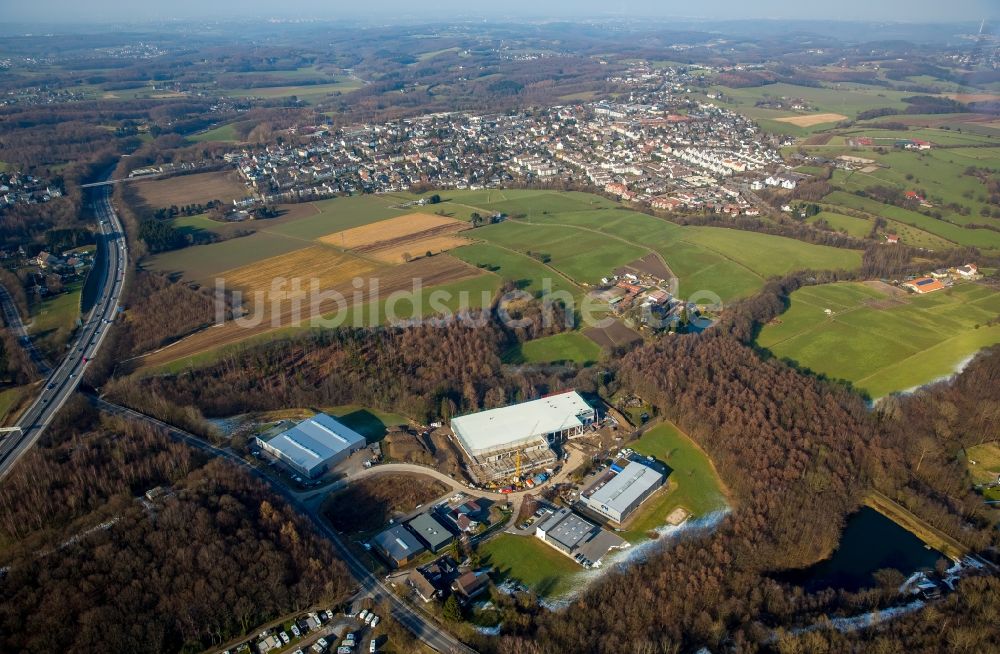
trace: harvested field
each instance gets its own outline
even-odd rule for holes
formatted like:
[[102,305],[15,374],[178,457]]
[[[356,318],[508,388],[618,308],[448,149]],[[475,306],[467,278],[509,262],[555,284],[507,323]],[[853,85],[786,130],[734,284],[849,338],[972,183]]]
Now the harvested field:
[[399,244],[373,250],[366,253],[379,260],[389,263],[401,263],[424,256],[428,253],[436,254],[450,250],[454,248],[469,245],[470,241],[459,236],[447,235],[439,235],[409,240]]
[[470,223],[432,214],[412,213],[337,232],[321,237],[319,241],[338,247],[363,252],[368,252],[396,247],[418,239],[451,234],[470,228]]
[[[321,290],[338,287],[356,277],[368,277],[382,268],[378,264],[328,247],[316,245],[289,253],[273,257],[226,272],[221,275],[226,281],[227,287],[246,291],[263,293],[261,299],[268,302],[306,297],[313,280],[317,280]],[[292,284],[292,279],[300,281],[299,285]],[[300,287],[296,290],[290,290],[296,286]]]
[[829,133],[821,133],[819,134],[815,134],[811,136],[804,141],[804,145],[827,145],[832,138],[833,134]]
[[[423,258],[403,265],[376,269],[377,275],[360,275],[366,281],[359,290],[349,282],[356,273],[341,275],[342,281],[322,288],[325,292],[336,291],[342,295],[351,306],[361,306],[387,297],[395,291],[411,291],[417,279],[424,289],[472,278],[482,274],[479,270],[448,255],[441,255],[428,258]],[[291,301],[279,302],[277,313],[269,303],[260,309],[257,324],[239,324],[233,321],[198,332],[167,347],[144,356],[139,363],[143,366],[156,366],[242,341],[279,329],[309,326],[310,307],[307,302],[301,307],[302,321],[299,325],[292,322],[296,307]],[[348,312],[339,311],[335,301],[327,300],[318,307],[320,315],[338,314],[346,319]],[[359,262],[358,257],[333,252],[349,258],[348,262]],[[286,270],[286,277],[299,274],[294,270]],[[254,282],[247,272],[247,283]],[[378,284],[376,289],[372,284],[376,279]],[[323,249],[333,253],[328,247]]]
[[[634,273],[651,275],[662,280],[671,280],[674,276],[672,272],[658,253],[651,253],[642,257],[623,266],[621,270]],[[618,273],[618,269],[614,272]]]
[[847,116],[837,113],[819,113],[813,114],[787,117],[774,119],[775,121],[794,125],[800,127],[809,127],[821,124],[837,122],[842,120],[846,120]]
[[642,336],[622,323],[616,320],[610,326],[601,328],[597,327],[592,327],[585,329],[583,333],[589,338],[603,348],[607,348],[611,349],[627,345],[642,340]]
[[943,95],[957,101],[965,103],[972,102],[990,102],[1000,100],[1000,94],[992,93],[952,93]]
[[136,190],[146,204],[154,208],[169,207],[173,205],[202,204],[215,200],[227,203],[248,195],[248,191],[232,171],[219,171],[143,181],[135,184]]

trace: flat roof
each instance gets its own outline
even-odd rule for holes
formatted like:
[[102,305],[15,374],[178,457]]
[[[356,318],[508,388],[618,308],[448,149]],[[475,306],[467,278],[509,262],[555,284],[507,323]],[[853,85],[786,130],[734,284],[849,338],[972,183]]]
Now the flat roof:
[[523,403],[453,418],[450,424],[456,435],[472,450],[481,451],[501,448],[506,445],[519,443],[543,435],[585,425],[579,416],[592,413],[593,409],[575,390],[558,394]]
[[563,507],[537,528],[545,532],[545,539],[556,541],[571,550],[575,549],[578,544],[594,532],[598,527],[567,509]]
[[427,549],[417,539],[415,535],[402,525],[396,525],[378,534],[372,539],[376,546],[396,561],[406,560],[413,556],[423,553]]
[[324,463],[341,452],[363,446],[366,441],[365,437],[339,422],[329,415],[320,413],[271,438],[267,443],[269,447],[276,449],[304,470],[310,470]]
[[624,513],[636,499],[650,489],[661,484],[663,477],[661,473],[646,465],[631,460],[625,468],[592,494],[588,500],[592,503],[602,505],[620,513]]
[[422,513],[408,523],[411,530],[434,550],[451,540],[453,534],[439,521],[433,516],[428,513]]

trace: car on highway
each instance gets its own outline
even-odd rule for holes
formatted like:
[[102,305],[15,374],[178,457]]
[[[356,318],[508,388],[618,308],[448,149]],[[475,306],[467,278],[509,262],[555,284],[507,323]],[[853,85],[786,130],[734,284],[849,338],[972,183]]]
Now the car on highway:
[[53,382],[51,383],[50,383],[45,387],[49,390],[51,390],[55,388],[56,386],[57,385]]

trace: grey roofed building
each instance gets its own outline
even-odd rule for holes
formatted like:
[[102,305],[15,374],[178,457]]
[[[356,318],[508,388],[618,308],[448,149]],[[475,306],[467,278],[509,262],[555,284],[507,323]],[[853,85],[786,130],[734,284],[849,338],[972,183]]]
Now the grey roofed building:
[[366,443],[365,437],[328,415],[320,413],[268,439],[258,437],[258,442],[265,451],[287,464],[301,474],[313,478],[322,474],[332,466],[344,460],[353,452],[363,448]]
[[436,553],[453,539],[453,535],[442,523],[429,513],[422,513],[408,523],[409,527],[417,536],[431,551]]
[[536,528],[536,535],[542,540],[567,553],[571,553],[583,542],[590,539],[600,528],[565,508],[562,508],[545,520]]
[[631,461],[627,466],[605,483],[589,494],[584,493],[584,503],[591,509],[619,523],[626,519],[644,500],[664,483],[664,475],[651,467],[636,461]]
[[414,534],[403,525],[398,524],[376,535],[372,540],[373,546],[385,557],[388,562],[397,567],[408,563],[427,550],[425,546],[418,540]]

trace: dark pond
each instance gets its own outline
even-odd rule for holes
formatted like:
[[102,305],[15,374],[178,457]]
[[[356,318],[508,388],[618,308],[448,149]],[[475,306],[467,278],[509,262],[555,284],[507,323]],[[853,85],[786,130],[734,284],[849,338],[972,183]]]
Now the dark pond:
[[888,518],[868,507],[864,507],[847,520],[838,548],[831,557],[808,568],[782,573],[780,579],[803,586],[810,591],[832,588],[854,591],[876,585],[873,574],[879,569],[892,568],[907,576],[919,570],[933,568],[938,559],[944,557],[938,551],[929,548],[918,538]]

